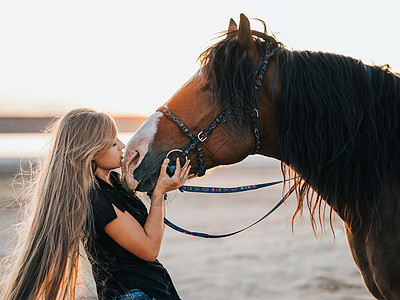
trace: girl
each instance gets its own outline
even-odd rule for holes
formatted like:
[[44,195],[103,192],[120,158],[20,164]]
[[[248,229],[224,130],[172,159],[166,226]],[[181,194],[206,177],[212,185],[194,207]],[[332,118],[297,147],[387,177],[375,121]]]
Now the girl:
[[156,186],[152,194],[149,213],[139,198],[125,191],[120,182],[118,173],[110,171],[121,166],[124,145],[117,137],[117,130],[114,120],[106,114],[87,109],[75,109],[68,113],[56,123],[53,130],[54,135],[49,148],[49,154],[35,182],[27,235],[20,243],[13,270],[11,271],[3,293],[3,299],[10,300],[51,299],[75,299],[78,272],[79,248],[82,241],[91,264],[99,299],[180,299],[166,270],[156,259],[158,255],[165,228],[163,222],[165,207],[163,199],[166,192],[176,189],[185,183],[188,177],[190,166],[181,171],[179,161],[175,174],[170,178],[166,173],[167,161],[163,162]]

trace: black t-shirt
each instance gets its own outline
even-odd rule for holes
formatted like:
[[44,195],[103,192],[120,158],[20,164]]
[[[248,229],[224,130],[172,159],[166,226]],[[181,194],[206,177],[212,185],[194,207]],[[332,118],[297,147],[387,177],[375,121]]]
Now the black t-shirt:
[[143,228],[148,215],[147,209],[143,203],[136,195],[128,193],[120,183],[119,174],[111,171],[110,178],[113,185],[111,185],[101,179],[96,177],[98,185],[91,193],[91,198],[93,210],[94,227],[91,231],[86,248],[92,265],[92,269],[99,299],[109,299],[116,295],[121,295],[132,289],[139,289],[158,300],[165,299],[171,300],[180,299],[176,291],[168,272],[158,260],[152,262],[144,261],[122,247],[118,244],[104,231],[104,227],[113,220],[117,218],[113,205],[123,212],[126,211],[134,217]]

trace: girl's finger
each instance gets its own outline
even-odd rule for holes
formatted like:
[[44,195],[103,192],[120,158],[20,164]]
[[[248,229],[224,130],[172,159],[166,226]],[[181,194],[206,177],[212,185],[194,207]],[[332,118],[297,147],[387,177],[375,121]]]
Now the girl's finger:
[[189,174],[190,168],[191,170],[191,166],[189,164],[188,168],[187,166],[183,173],[183,176],[186,178]]
[[187,162],[187,167],[191,166],[190,165],[190,159],[188,159]]
[[181,170],[180,178],[187,177],[189,173],[191,165],[190,167],[190,159],[188,159],[188,161],[184,169]]
[[189,174],[191,169],[190,160],[188,160],[188,164],[185,170],[184,169],[185,173],[184,171],[184,176],[186,179],[187,180],[192,178],[190,178],[190,174]]
[[180,177],[181,169],[180,159],[178,157],[176,160],[176,169],[174,174],[172,178],[176,179]]
[[169,161],[167,158],[165,159],[164,160],[161,166],[160,173],[161,174],[167,173],[166,172]]
[[189,169],[187,170],[186,170],[182,172],[180,177],[180,181],[186,181],[188,179],[188,170],[191,170],[190,169],[191,167],[190,166],[186,168]]

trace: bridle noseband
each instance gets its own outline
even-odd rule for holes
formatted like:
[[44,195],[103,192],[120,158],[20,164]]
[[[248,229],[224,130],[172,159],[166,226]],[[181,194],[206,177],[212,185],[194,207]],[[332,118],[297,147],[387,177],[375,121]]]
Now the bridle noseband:
[[[171,150],[169,153],[176,151],[181,151],[187,157],[190,152],[195,149],[197,150],[199,163],[199,170],[196,176],[204,176],[206,169],[203,151],[201,145],[220,123],[226,123],[228,118],[228,113],[224,110],[218,114],[218,116],[203,130],[196,135],[192,133],[189,129],[180,119],[164,106],[162,106],[156,110],[162,113],[176,124],[188,137],[190,141],[182,150],[178,149]],[[264,54],[255,70],[254,75],[256,83],[255,88],[257,93],[262,84],[264,75],[266,71],[271,54],[270,47],[268,47],[266,53]],[[259,115],[257,105],[257,101],[254,108],[252,108],[251,115],[253,131],[255,138],[255,149],[253,154],[258,154],[261,144],[259,126]]]
[[[205,129],[201,131],[195,136],[182,121],[178,117],[173,114],[166,108],[162,106],[156,110],[162,113],[171,120],[189,137],[190,141],[185,147],[181,150],[186,157],[193,149],[197,150],[200,167],[199,171],[197,176],[203,176],[206,170],[204,156],[202,148],[201,143],[205,141],[207,138],[217,126],[221,122],[225,123],[227,120],[227,115],[224,111],[219,114]],[[175,149],[178,151],[180,149]]]

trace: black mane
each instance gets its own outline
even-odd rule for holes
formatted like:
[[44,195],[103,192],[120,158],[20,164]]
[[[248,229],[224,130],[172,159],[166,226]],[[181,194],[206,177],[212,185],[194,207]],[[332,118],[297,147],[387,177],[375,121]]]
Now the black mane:
[[[295,182],[298,199],[298,207],[295,214],[300,211],[305,200],[311,212],[311,217],[314,225],[314,212],[320,211],[322,198],[326,200],[330,205],[339,209],[347,220],[360,224],[362,216],[378,217],[379,196],[384,184],[388,183],[388,179],[399,175],[398,166],[398,159],[400,148],[398,125],[400,94],[400,78],[383,67],[365,65],[361,61],[340,55],[328,53],[304,51],[291,51],[284,48],[282,44],[266,34],[253,31],[253,36],[260,54],[265,53],[268,43],[274,53],[271,59],[275,60],[282,82],[280,137],[282,157],[282,171],[285,178],[298,174],[300,178]],[[226,109],[233,115],[234,119],[248,123],[249,111],[256,103],[257,99],[255,89],[254,68],[245,51],[241,49],[235,38],[226,38],[205,51],[200,57],[205,77],[216,100],[217,110]],[[312,188],[319,194],[314,194]]]
[[[400,79],[386,69],[378,66],[368,66],[355,59],[336,54],[305,51],[290,51],[280,48],[277,59],[282,81],[282,100],[281,133],[282,161],[293,168],[301,176],[302,180],[298,187],[300,208],[304,199],[308,198],[308,206],[314,211],[322,198],[342,212],[344,217],[360,225],[362,216],[378,217],[377,210],[379,203],[379,196],[384,184],[394,176],[399,176],[398,159],[400,147],[398,127],[399,121]],[[317,198],[311,201],[310,191],[311,186],[319,193]]]

